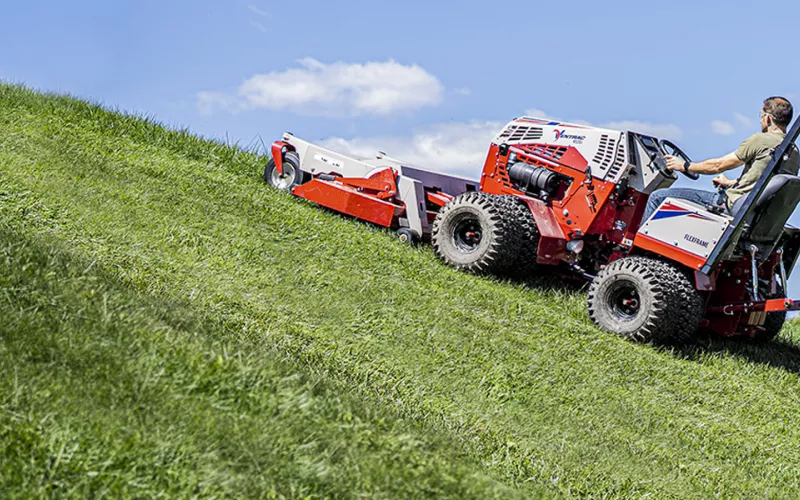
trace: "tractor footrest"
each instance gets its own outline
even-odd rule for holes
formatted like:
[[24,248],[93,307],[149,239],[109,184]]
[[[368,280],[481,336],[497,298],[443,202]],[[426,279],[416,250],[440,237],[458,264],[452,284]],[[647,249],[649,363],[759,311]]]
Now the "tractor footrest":
[[314,179],[306,183],[298,186],[291,190],[293,194],[336,211],[385,227],[391,227],[396,217],[402,213],[404,207],[382,200],[339,182],[318,179]]

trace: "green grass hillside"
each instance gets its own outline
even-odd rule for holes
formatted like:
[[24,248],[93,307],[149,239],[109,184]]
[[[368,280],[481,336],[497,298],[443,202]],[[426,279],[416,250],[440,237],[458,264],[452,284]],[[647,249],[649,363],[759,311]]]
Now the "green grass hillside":
[[42,95],[17,86],[0,85],[0,457],[0,491],[23,495],[233,497],[528,497],[551,496],[634,497],[797,497],[800,493],[800,396],[800,349],[793,340],[797,328],[788,326],[777,341],[763,348],[713,340],[677,351],[634,344],[594,329],[585,312],[585,293],[539,283],[519,284],[468,275],[441,265],[428,247],[406,248],[389,233],[331,213],[267,187],[260,179],[263,157],[65,97]]

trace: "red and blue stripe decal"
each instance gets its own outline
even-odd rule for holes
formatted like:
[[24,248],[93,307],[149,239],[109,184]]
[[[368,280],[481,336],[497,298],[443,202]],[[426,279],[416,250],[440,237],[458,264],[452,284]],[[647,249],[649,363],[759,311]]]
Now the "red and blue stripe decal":
[[669,202],[667,202],[654,214],[651,220],[655,221],[656,220],[671,218],[682,216],[687,216],[690,218],[694,218],[704,220],[714,220],[710,218],[693,212],[687,209],[680,207]]
[[515,123],[532,123],[541,125],[556,126],[561,126],[569,128],[581,129],[585,129],[592,128],[582,125],[577,124],[541,119],[535,118],[524,116],[526,117],[521,117],[515,120]]
[[522,117],[516,120],[516,122],[536,123],[536,124],[556,126],[560,125],[560,122],[556,121],[546,120],[528,117]]

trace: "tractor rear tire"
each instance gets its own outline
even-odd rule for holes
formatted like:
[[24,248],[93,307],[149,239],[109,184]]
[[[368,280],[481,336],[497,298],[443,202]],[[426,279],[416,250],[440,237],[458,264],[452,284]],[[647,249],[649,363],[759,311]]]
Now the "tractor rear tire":
[[450,200],[437,215],[433,223],[431,239],[436,254],[446,263],[457,268],[478,274],[519,277],[528,273],[535,262],[538,234],[531,213],[520,199],[510,196],[501,196],[475,192],[466,192]]
[[603,329],[637,342],[660,344],[681,344],[693,338],[699,327],[704,311],[704,302],[686,272],[673,264],[648,257],[634,256],[620,259],[608,264],[594,279],[588,292],[588,307],[590,317],[594,323]]
[[296,186],[302,184],[308,180],[309,174],[300,170],[300,159],[298,154],[293,151],[287,151],[283,158],[283,175],[279,174],[275,164],[274,159],[270,159],[265,168],[263,176],[264,180],[270,185],[278,190],[290,192]]

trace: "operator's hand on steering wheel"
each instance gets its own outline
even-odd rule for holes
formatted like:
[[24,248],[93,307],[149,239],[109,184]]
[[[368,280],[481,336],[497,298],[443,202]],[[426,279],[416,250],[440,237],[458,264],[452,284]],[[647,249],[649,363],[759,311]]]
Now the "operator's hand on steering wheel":
[[684,160],[680,158],[673,156],[669,155],[665,155],[666,164],[668,169],[675,171],[682,172],[683,170]]

